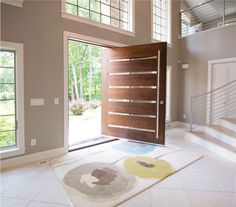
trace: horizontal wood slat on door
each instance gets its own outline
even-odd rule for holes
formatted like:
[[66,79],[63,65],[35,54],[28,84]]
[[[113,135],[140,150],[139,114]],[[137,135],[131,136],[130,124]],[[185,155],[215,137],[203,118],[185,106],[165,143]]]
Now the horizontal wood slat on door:
[[130,61],[114,62],[107,63],[107,67],[109,72],[112,73],[132,72],[147,72],[156,71],[157,69],[157,59],[145,59],[143,60],[134,60]]
[[155,139],[156,136],[154,132],[140,131],[141,130],[128,129],[122,128],[108,127],[106,132],[108,132],[105,134],[116,137],[121,137],[129,139],[144,141],[145,140],[147,142],[158,143],[158,139]]
[[108,79],[108,85],[111,86],[156,86],[157,80],[157,74],[133,74],[129,75],[110,75]]
[[132,88],[111,88],[109,89],[108,90],[108,95],[110,99],[121,99],[138,100],[146,100],[150,101],[158,99],[157,98],[157,90],[155,89],[144,88],[140,89]]
[[123,113],[127,113],[141,115],[151,115],[156,116],[156,103],[132,103],[112,102],[108,102],[108,111],[112,112]]
[[156,128],[156,118],[139,117],[135,116],[123,115],[109,114],[108,117],[108,124],[113,125],[123,126],[137,128],[153,130],[157,129]]
[[109,58],[112,60],[117,59],[125,59],[138,58],[142,58],[156,56],[158,50],[162,50],[165,49],[166,45],[166,43],[164,42],[163,43],[149,44],[137,45],[131,46],[127,46],[129,47],[127,50],[127,47],[113,48],[115,49],[110,50],[109,54]]

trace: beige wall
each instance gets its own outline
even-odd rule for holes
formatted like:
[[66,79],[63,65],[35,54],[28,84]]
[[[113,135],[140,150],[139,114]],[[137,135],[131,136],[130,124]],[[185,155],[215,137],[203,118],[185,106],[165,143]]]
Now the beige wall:
[[[151,39],[151,1],[147,0],[136,0],[135,5],[135,28],[136,35],[133,37],[120,34],[62,18],[60,13],[61,9],[60,1],[50,0],[31,1],[27,0],[24,4],[23,8],[20,8],[2,4],[1,9],[1,40],[6,41],[18,42],[24,44],[24,65],[25,119],[25,133],[26,153],[28,154],[56,148],[63,147],[64,143],[64,136],[63,91],[64,87],[63,82],[63,31],[67,31],[95,37],[130,45],[135,44],[149,43]],[[177,63],[179,55],[177,34],[178,32],[178,19],[179,1],[173,1],[173,14],[172,19],[173,25],[172,29],[173,35],[172,39],[173,41],[172,48],[168,48],[168,64],[173,66],[172,92],[172,120],[175,121],[177,117],[178,77]],[[38,107],[30,107],[30,98],[45,98],[45,105]],[[53,97],[59,97],[60,101],[60,105],[53,105]],[[37,146],[30,146],[30,139],[37,138]]]
[[[179,89],[178,97],[179,95],[178,110],[178,120],[181,121],[189,121],[190,97],[206,92],[207,90],[208,60],[220,59],[227,58],[236,57],[236,25],[232,25],[227,27],[199,33],[181,39],[180,42],[181,62],[190,64],[190,68],[186,70],[179,70]],[[186,113],[186,119],[184,120],[182,116]]]

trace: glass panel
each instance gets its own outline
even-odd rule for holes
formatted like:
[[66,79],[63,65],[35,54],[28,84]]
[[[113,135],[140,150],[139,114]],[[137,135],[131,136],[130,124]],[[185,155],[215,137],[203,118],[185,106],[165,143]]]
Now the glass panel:
[[161,11],[161,17],[165,19],[166,17],[166,12],[162,10]]
[[0,66],[0,83],[14,83],[14,71],[15,73],[14,69],[5,68],[1,68]]
[[110,0],[101,0],[101,2],[105,4],[110,5]]
[[90,9],[93,11],[97,11],[95,12],[100,13],[100,2],[99,2],[96,0],[90,0]]
[[0,140],[0,146],[1,148],[6,147],[8,147],[16,145],[16,140],[15,131],[6,131],[4,132],[0,132],[1,133]]
[[101,13],[105,15],[110,16],[110,6],[103,4],[101,4]]
[[105,16],[102,15],[101,19],[102,17],[101,21],[102,23],[110,25],[110,17]]
[[89,0],[79,0],[78,3],[79,3],[79,7],[83,7],[84,8],[89,9]]
[[14,67],[14,52],[6,51],[1,51],[0,54],[0,66],[5,67]]
[[0,101],[0,115],[4,115],[15,114],[15,101],[13,100],[9,100],[11,101]]
[[90,19],[96,21],[96,22],[100,22],[100,14],[94,12],[90,12]]
[[66,0],[66,3],[70,3],[76,5],[77,5],[77,0]]
[[165,35],[166,31],[166,28],[162,27],[161,28],[161,34],[164,35]]
[[166,1],[162,1],[161,3],[161,7],[164,11],[166,8]]
[[114,8],[111,8],[111,17],[116,18],[114,19],[119,19],[119,10]]
[[111,0],[111,6],[116,8],[119,9],[119,0]]
[[0,116],[0,131],[13,130],[15,130],[15,117],[14,115],[12,116]]
[[120,9],[127,12],[128,10],[128,3],[121,0],[120,5]]
[[161,41],[164,41],[162,42],[166,41],[166,37],[165,36],[161,36]]
[[165,19],[161,19],[161,24],[162,26],[166,26],[166,20]]
[[128,24],[126,23],[120,22],[120,28],[126,30],[128,29]]
[[15,97],[15,88],[14,84],[0,84],[0,99],[14,99]]
[[120,14],[120,20],[124,21],[125,22],[129,21],[128,20],[128,18],[127,13],[121,11]]
[[84,18],[88,18],[89,20],[89,10],[84,9],[80,8],[79,9],[79,16]]
[[111,25],[115,27],[118,27],[119,29],[119,21],[115,19],[111,19]]
[[69,5],[71,4],[66,4],[66,12],[73,15],[77,15],[77,6]]

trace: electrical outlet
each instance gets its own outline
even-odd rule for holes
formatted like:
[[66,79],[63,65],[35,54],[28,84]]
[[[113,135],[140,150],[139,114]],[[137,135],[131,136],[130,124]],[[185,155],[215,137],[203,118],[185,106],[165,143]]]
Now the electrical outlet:
[[36,139],[31,139],[31,146],[35,146],[36,144]]
[[183,118],[184,119],[186,119],[186,115],[184,113]]

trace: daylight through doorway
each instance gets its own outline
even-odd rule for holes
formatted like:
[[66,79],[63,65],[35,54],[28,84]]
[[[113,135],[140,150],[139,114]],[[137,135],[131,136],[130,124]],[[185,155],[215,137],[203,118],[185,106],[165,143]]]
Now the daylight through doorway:
[[76,148],[80,148],[89,145],[93,145],[99,142],[104,141],[105,137],[101,136],[101,88],[102,84],[101,77],[101,59],[102,47],[96,45],[80,42],[73,40],[69,40],[68,44],[69,58],[68,85],[69,114],[69,149],[72,150]]

